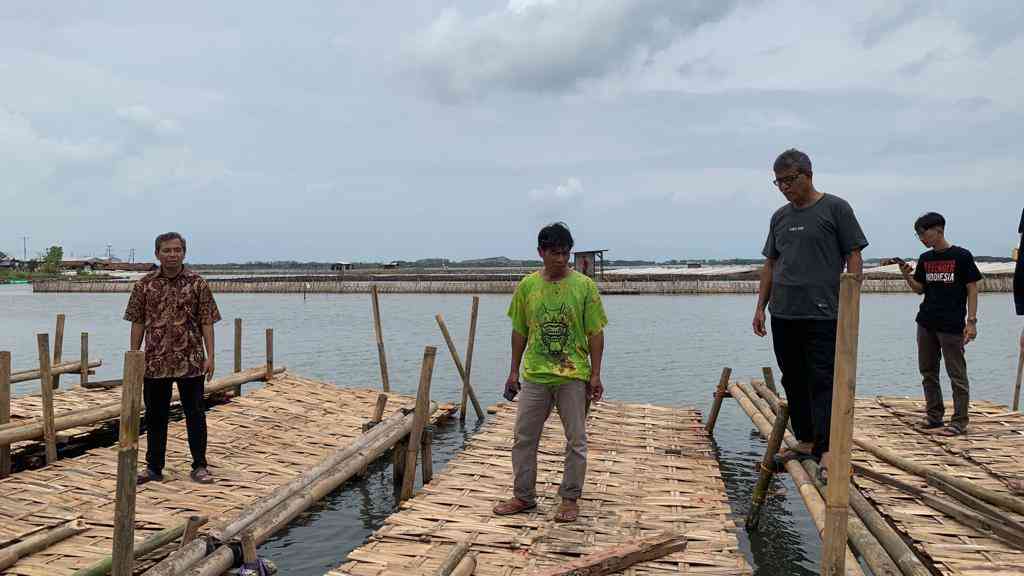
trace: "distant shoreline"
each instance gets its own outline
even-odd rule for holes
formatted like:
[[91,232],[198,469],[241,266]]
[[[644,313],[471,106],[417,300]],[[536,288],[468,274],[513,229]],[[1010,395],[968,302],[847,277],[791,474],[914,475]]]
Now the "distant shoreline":
[[[375,284],[382,293],[430,294],[512,294],[522,274],[484,275],[380,275],[370,279],[343,279],[336,276],[288,276],[261,278],[219,279],[215,278],[207,279],[214,293],[324,294],[368,293]],[[651,275],[619,279],[598,281],[599,290],[604,294],[643,295],[697,294],[756,294],[759,281],[752,279],[701,277],[667,277]],[[125,293],[131,291],[135,281],[96,281],[49,280],[32,283],[34,293]],[[869,275],[861,288],[866,293],[905,293],[911,291],[900,277],[873,277]],[[995,274],[986,276],[979,285],[982,292],[1012,292],[1012,275]]]

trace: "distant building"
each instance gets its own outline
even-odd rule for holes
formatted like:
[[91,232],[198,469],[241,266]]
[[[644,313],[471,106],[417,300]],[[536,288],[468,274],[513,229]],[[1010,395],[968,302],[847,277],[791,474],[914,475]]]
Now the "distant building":
[[399,263],[395,261],[393,261],[382,265],[382,268],[389,269],[395,269],[399,268]]
[[603,250],[583,251],[576,251],[574,254],[574,267],[577,271],[586,275],[591,278],[598,278],[603,280],[604,276],[604,258],[603,254],[609,250],[604,249]]
[[353,264],[349,262],[342,261],[338,261],[331,265],[331,271],[344,271],[353,269]]

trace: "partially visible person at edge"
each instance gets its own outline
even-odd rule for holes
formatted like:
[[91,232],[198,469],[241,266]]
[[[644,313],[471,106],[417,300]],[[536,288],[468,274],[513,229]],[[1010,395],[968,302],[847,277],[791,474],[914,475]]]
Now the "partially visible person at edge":
[[811,160],[804,152],[789,148],[774,161],[774,183],[789,202],[774,212],[762,254],[767,258],[760,277],[759,293],[752,324],[755,335],[766,336],[766,305],[770,313],[773,345],[789,407],[791,425],[799,444],[776,455],[776,465],[780,467],[788,460],[813,458],[820,461],[821,480],[827,480],[828,456],[840,278],[843,270],[860,275],[863,267],[861,251],[869,244],[850,205],[840,197],[818,191],[814,186]]
[[[906,282],[915,293],[925,295],[916,318],[918,359],[926,403],[926,417],[917,425],[920,429],[948,436],[966,433],[969,421],[969,384],[964,347],[977,337],[978,282],[982,276],[971,253],[965,249],[951,244],[945,237],[945,218],[938,213],[930,212],[918,217],[913,226],[919,239],[929,250],[920,255],[916,269],[906,262],[900,262],[900,268]],[[944,406],[940,380],[940,362],[943,358],[951,384],[955,410],[948,427],[944,427]]]
[[[1014,276],[1014,296],[1016,312],[1017,316],[1024,316],[1024,210],[1022,210],[1021,219],[1018,230],[1020,237]],[[1011,490],[1020,493],[1024,493],[1024,478],[1012,479],[1009,482]],[[1019,353],[1021,358],[1024,358],[1024,328],[1022,328],[1019,343],[1020,348]]]
[[557,406],[566,439],[563,479],[558,492],[561,500],[554,517],[555,522],[571,522],[576,520],[587,467],[587,438],[585,424],[590,401],[598,402],[604,393],[601,375],[604,340],[603,330],[607,320],[596,284],[587,276],[568,268],[568,260],[574,243],[570,231],[563,222],[545,226],[538,235],[538,253],[543,261],[543,269],[528,276],[519,283],[508,310],[512,323],[511,345],[512,355],[511,369],[506,382],[506,398],[521,392],[518,403],[512,459],[514,478],[513,498],[497,503],[493,510],[496,515],[508,515],[534,509],[536,505],[537,452],[543,427],[553,407]]
[[147,427],[146,469],[137,476],[139,483],[163,480],[172,383],[177,382],[182,407],[185,415],[189,446],[192,458],[191,480],[205,484],[214,482],[206,460],[207,438],[204,393],[205,382],[211,379],[215,371],[214,323],[222,319],[207,282],[184,265],[186,241],[179,233],[169,232],[156,237],[155,245],[159,268],[138,281],[134,287],[123,319],[132,322],[130,350],[139,350],[145,339],[145,356],[144,399]]

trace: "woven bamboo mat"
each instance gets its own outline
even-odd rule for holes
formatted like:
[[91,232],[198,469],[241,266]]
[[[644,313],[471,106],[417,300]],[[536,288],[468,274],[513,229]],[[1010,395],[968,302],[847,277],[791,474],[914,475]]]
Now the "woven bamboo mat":
[[[187,480],[191,465],[184,420],[170,424],[164,483],[147,483],[137,490],[136,535],[137,542],[159,530],[178,525],[194,514],[208,515],[212,526],[219,520],[232,518],[248,505],[320,462],[331,452],[342,447],[361,434],[361,426],[372,413],[378,391],[345,389],[285,373],[274,378],[264,387],[208,411],[208,461],[217,483],[203,486]],[[117,454],[114,448],[94,449],[77,458],[64,459],[42,469],[20,472],[0,481],[0,543],[76,517],[84,519],[90,530],[18,562],[3,574],[33,576],[68,574],[111,553]],[[412,397],[392,396],[385,413],[413,405]],[[139,461],[143,466],[146,436],[140,438]],[[153,556],[161,558],[170,548]]]
[[[969,434],[957,437],[945,437],[918,432],[912,427],[925,417],[924,399],[883,398],[858,398],[856,406],[856,435],[893,451],[907,459],[938,468],[951,475],[968,479],[982,486],[1007,493],[1005,479],[1024,477],[1024,414],[1011,412],[1005,406],[983,401],[971,401]],[[1024,575],[1024,551],[1016,549],[988,533],[966,526],[897,489],[857,476],[856,481],[870,501],[921,551],[927,555],[942,574],[966,575]],[[952,498],[926,484],[925,480],[887,464],[861,450],[854,450],[853,460],[947,500]],[[1024,522],[1024,517],[1008,512],[1008,516]],[[951,403],[946,406],[947,417],[953,412]]]
[[[56,416],[75,411],[103,406],[120,402],[120,388],[104,389],[89,389],[76,386],[54,390],[54,412]],[[11,399],[11,423],[27,424],[40,420],[42,412],[42,396],[38,393],[16,397]],[[87,434],[104,425],[105,421],[92,426],[81,427],[60,431],[57,435],[58,442],[63,442],[82,434]],[[17,442],[11,447],[14,452],[39,444],[36,442]],[[39,386],[37,381],[34,385]]]
[[472,539],[472,551],[478,554],[477,576],[525,574],[536,568],[556,564],[641,536],[674,529],[690,538],[686,551],[633,567],[628,573],[657,575],[678,574],[731,575],[752,573],[739,550],[730,508],[718,466],[696,410],[603,402],[593,408],[588,423],[588,472],[577,523],[556,525],[552,518],[559,502],[557,491],[562,472],[565,439],[560,422],[555,414],[547,421],[538,458],[538,507],[533,513],[504,517],[492,515],[493,504],[511,495],[512,473],[510,456],[516,405],[503,405],[463,451],[413,499],[405,503],[364,546],[350,553],[347,562],[328,575],[389,576],[427,574],[438,567],[456,541]]

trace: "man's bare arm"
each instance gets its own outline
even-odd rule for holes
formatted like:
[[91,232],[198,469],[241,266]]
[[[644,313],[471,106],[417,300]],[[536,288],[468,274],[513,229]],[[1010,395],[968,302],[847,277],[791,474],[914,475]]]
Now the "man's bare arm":
[[846,268],[848,273],[859,275],[863,274],[863,257],[860,250],[856,250],[848,254],[846,260]]
[[215,370],[215,352],[214,329],[213,324],[202,324],[202,332],[206,354],[206,365],[204,369],[208,381],[211,379]]
[[142,345],[145,333],[145,324],[133,322],[131,325],[130,342],[130,351],[137,351],[141,350]]
[[757,335],[762,337],[766,335],[767,331],[765,327],[765,309],[770,299],[772,288],[772,278],[775,259],[768,258],[761,270],[758,294],[758,299],[752,324],[753,332]]

